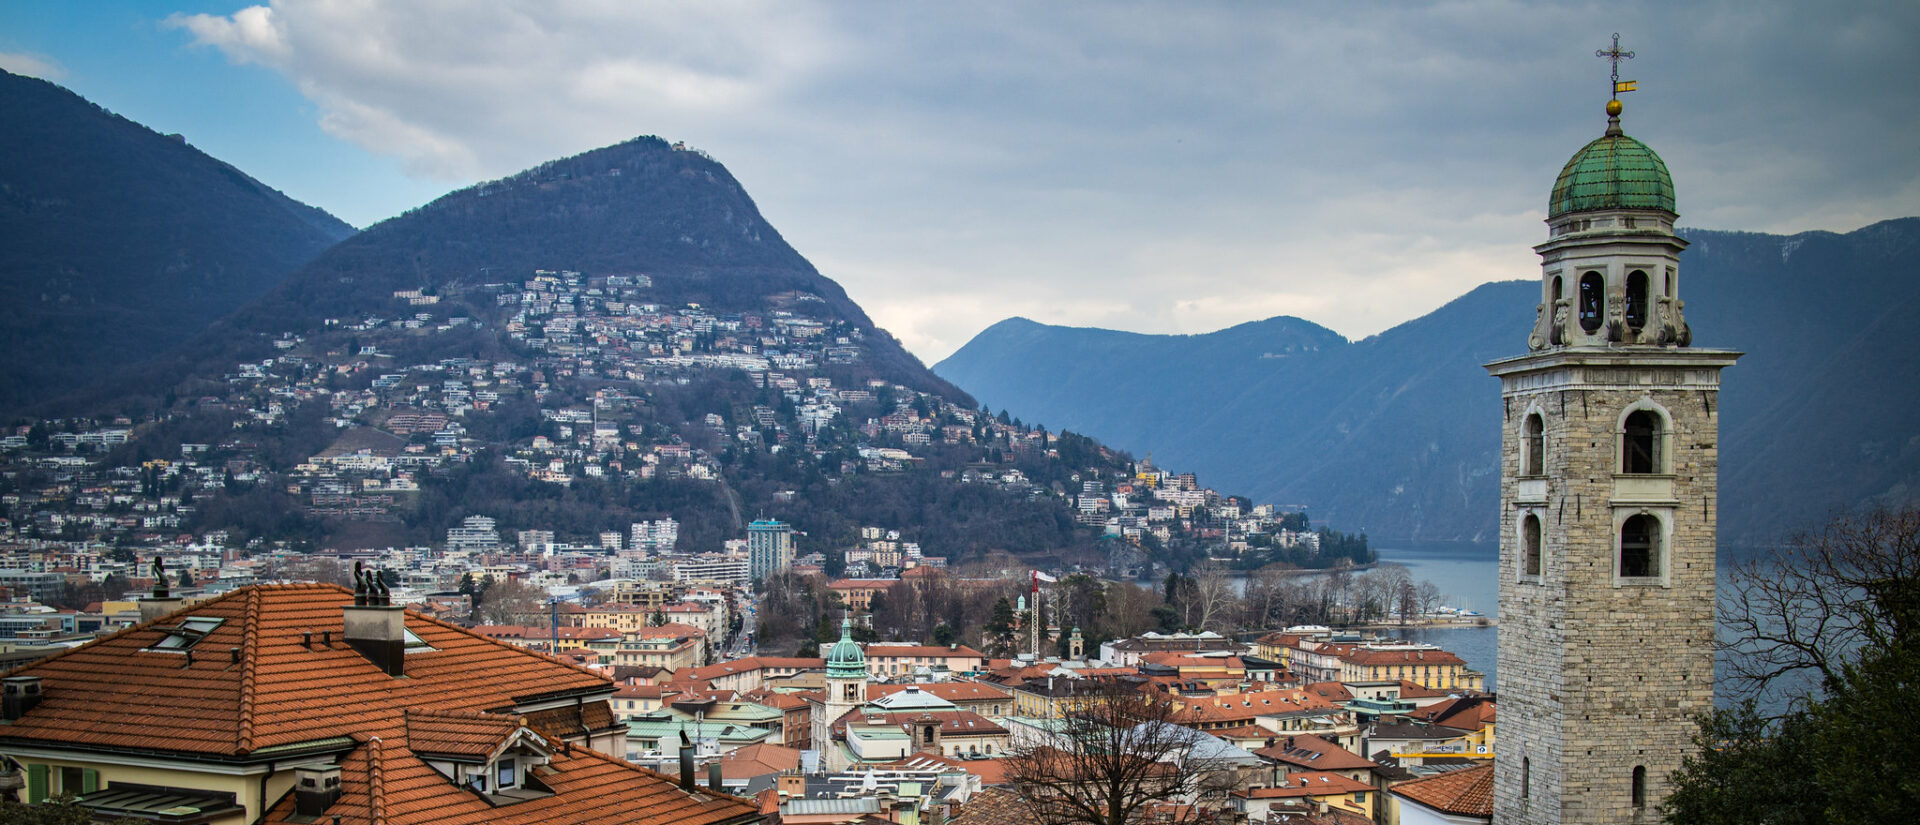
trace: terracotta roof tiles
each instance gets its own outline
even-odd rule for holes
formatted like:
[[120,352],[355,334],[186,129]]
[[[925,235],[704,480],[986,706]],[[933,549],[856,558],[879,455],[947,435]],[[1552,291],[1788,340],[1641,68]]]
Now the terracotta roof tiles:
[[[410,612],[402,614],[406,629],[426,645],[405,653],[405,677],[393,678],[344,642],[343,610],[354,598],[343,587],[307,584],[248,587],[31,664],[13,673],[41,677],[44,699],[23,717],[0,729],[0,740],[77,750],[104,749],[143,751],[159,758],[240,759],[279,746],[314,743],[340,755],[343,795],[326,812],[347,825],[381,825],[577,822],[652,825],[720,825],[755,819],[756,808],[723,793],[685,791],[664,777],[582,747],[559,744],[533,776],[554,793],[503,805],[455,785],[421,759],[421,753],[474,759],[495,757],[522,724],[571,732],[614,725],[605,699],[614,687],[604,676]],[[295,822],[293,794],[287,793],[260,820],[274,824]],[[522,716],[502,713],[534,699],[576,700]]]
[[1490,761],[1473,767],[1399,783],[1388,788],[1391,792],[1445,813],[1483,817],[1492,817],[1494,764]]

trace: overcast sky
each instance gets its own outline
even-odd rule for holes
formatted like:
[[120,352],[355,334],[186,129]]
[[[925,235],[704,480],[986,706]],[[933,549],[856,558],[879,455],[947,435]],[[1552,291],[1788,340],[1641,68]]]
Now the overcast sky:
[[1685,226],[1777,232],[1849,229],[1920,210],[1920,3],[1626,2],[1539,5],[1485,0],[1451,3],[808,2],[456,0],[285,0],[269,3],[8,0],[0,6],[0,67],[53,80],[119,113],[188,141],[297,198],[363,227],[460,187],[645,133],[687,142],[727,165],[789,242],[930,364],[1005,316],[1139,331],[1195,333],[1285,313],[1361,338],[1422,314],[1482,282],[1535,276],[1547,191],[1564,160],[1603,129],[1608,65],[1593,55],[1617,31],[1636,58],[1623,63],[1627,128],[1668,160]]

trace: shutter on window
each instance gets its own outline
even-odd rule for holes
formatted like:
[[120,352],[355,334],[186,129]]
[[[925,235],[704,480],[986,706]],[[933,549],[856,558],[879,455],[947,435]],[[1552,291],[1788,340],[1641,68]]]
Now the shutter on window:
[[99,790],[99,772],[95,769],[88,768],[83,770],[82,785],[82,794],[89,794]]
[[49,770],[48,765],[40,764],[29,764],[27,770],[27,788],[29,804],[36,804],[44,801],[48,798]]

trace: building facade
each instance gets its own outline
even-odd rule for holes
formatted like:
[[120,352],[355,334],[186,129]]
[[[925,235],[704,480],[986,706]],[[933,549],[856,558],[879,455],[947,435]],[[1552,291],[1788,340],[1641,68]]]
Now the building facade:
[[790,567],[795,555],[792,526],[782,522],[770,519],[753,521],[748,527],[749,578],[756,582],[762,581],[771,574]]
[[1502,739],[1495,770],[1495,820],[1508,823],[1631,823],[1656,821],[1669,776],[1689,749],[1694,716],[1712,707],[1719,375],[1740,353],[1694,348],[1679,296],[1679,255],[1688,243],[1673,232],[1677,215],[1670,174],[1656,153],[1621,130],[1619,101],[1613,100],[1605,133],[1572,156],[1549,197],[1549,240],[1535,248],[1543,260],[1542,297],[1526,355],[1489,363],[1503,394],[1499,651]]

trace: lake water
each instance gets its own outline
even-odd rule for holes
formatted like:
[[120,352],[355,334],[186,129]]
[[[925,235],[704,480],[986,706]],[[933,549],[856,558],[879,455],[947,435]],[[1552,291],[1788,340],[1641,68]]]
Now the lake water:
[[[1444,596],[1443,603],[1461,610],[1470,610],[1497,618],[1498,596],[1498,545],[1457,542],[1453,543],[1405,543],[1376,549],[1381,562],[1405,565],[1415,581],[1432,581]],[[1403,630],[1395,633],[1411,641],[1430,643],[1460,655],[1470,667],[1485,674],[1487,690],[1494,690],[1497,682],[1497,627],[1435,627]],[[1786,680],[1778,694],[1761,697],[1762,710],[1782,708],[1786,696],[1809,692],[1816,686],[1811,680]],[[1718,570],[1722,598],[1726,598],[1727,576],[1733,562],[1749,551],[1723,549]],[[1717,703],[1724,706],[1732,702],[1724,690],[1718,691]],[[1725,661],[1716,661],[1717,676],[1724,674]],[[1725,627],[1718,629],[1723,641],[1729,639]]]
[[[1381,562],[1405,565],[1414,581],[1429,580],[1440,590],[1443,605],[1496,617],[1498,604],[1498,546],[1493,544],[1450,542],[1446,543],[1410,543],[1375,548]],[[1401,630],[1394,633],[1415,642],[1430,643],[1459,655],[1472,669],[1485,674],[1485,688],[1495,691],[1497,682],[1497,627],[1432,627]]]

